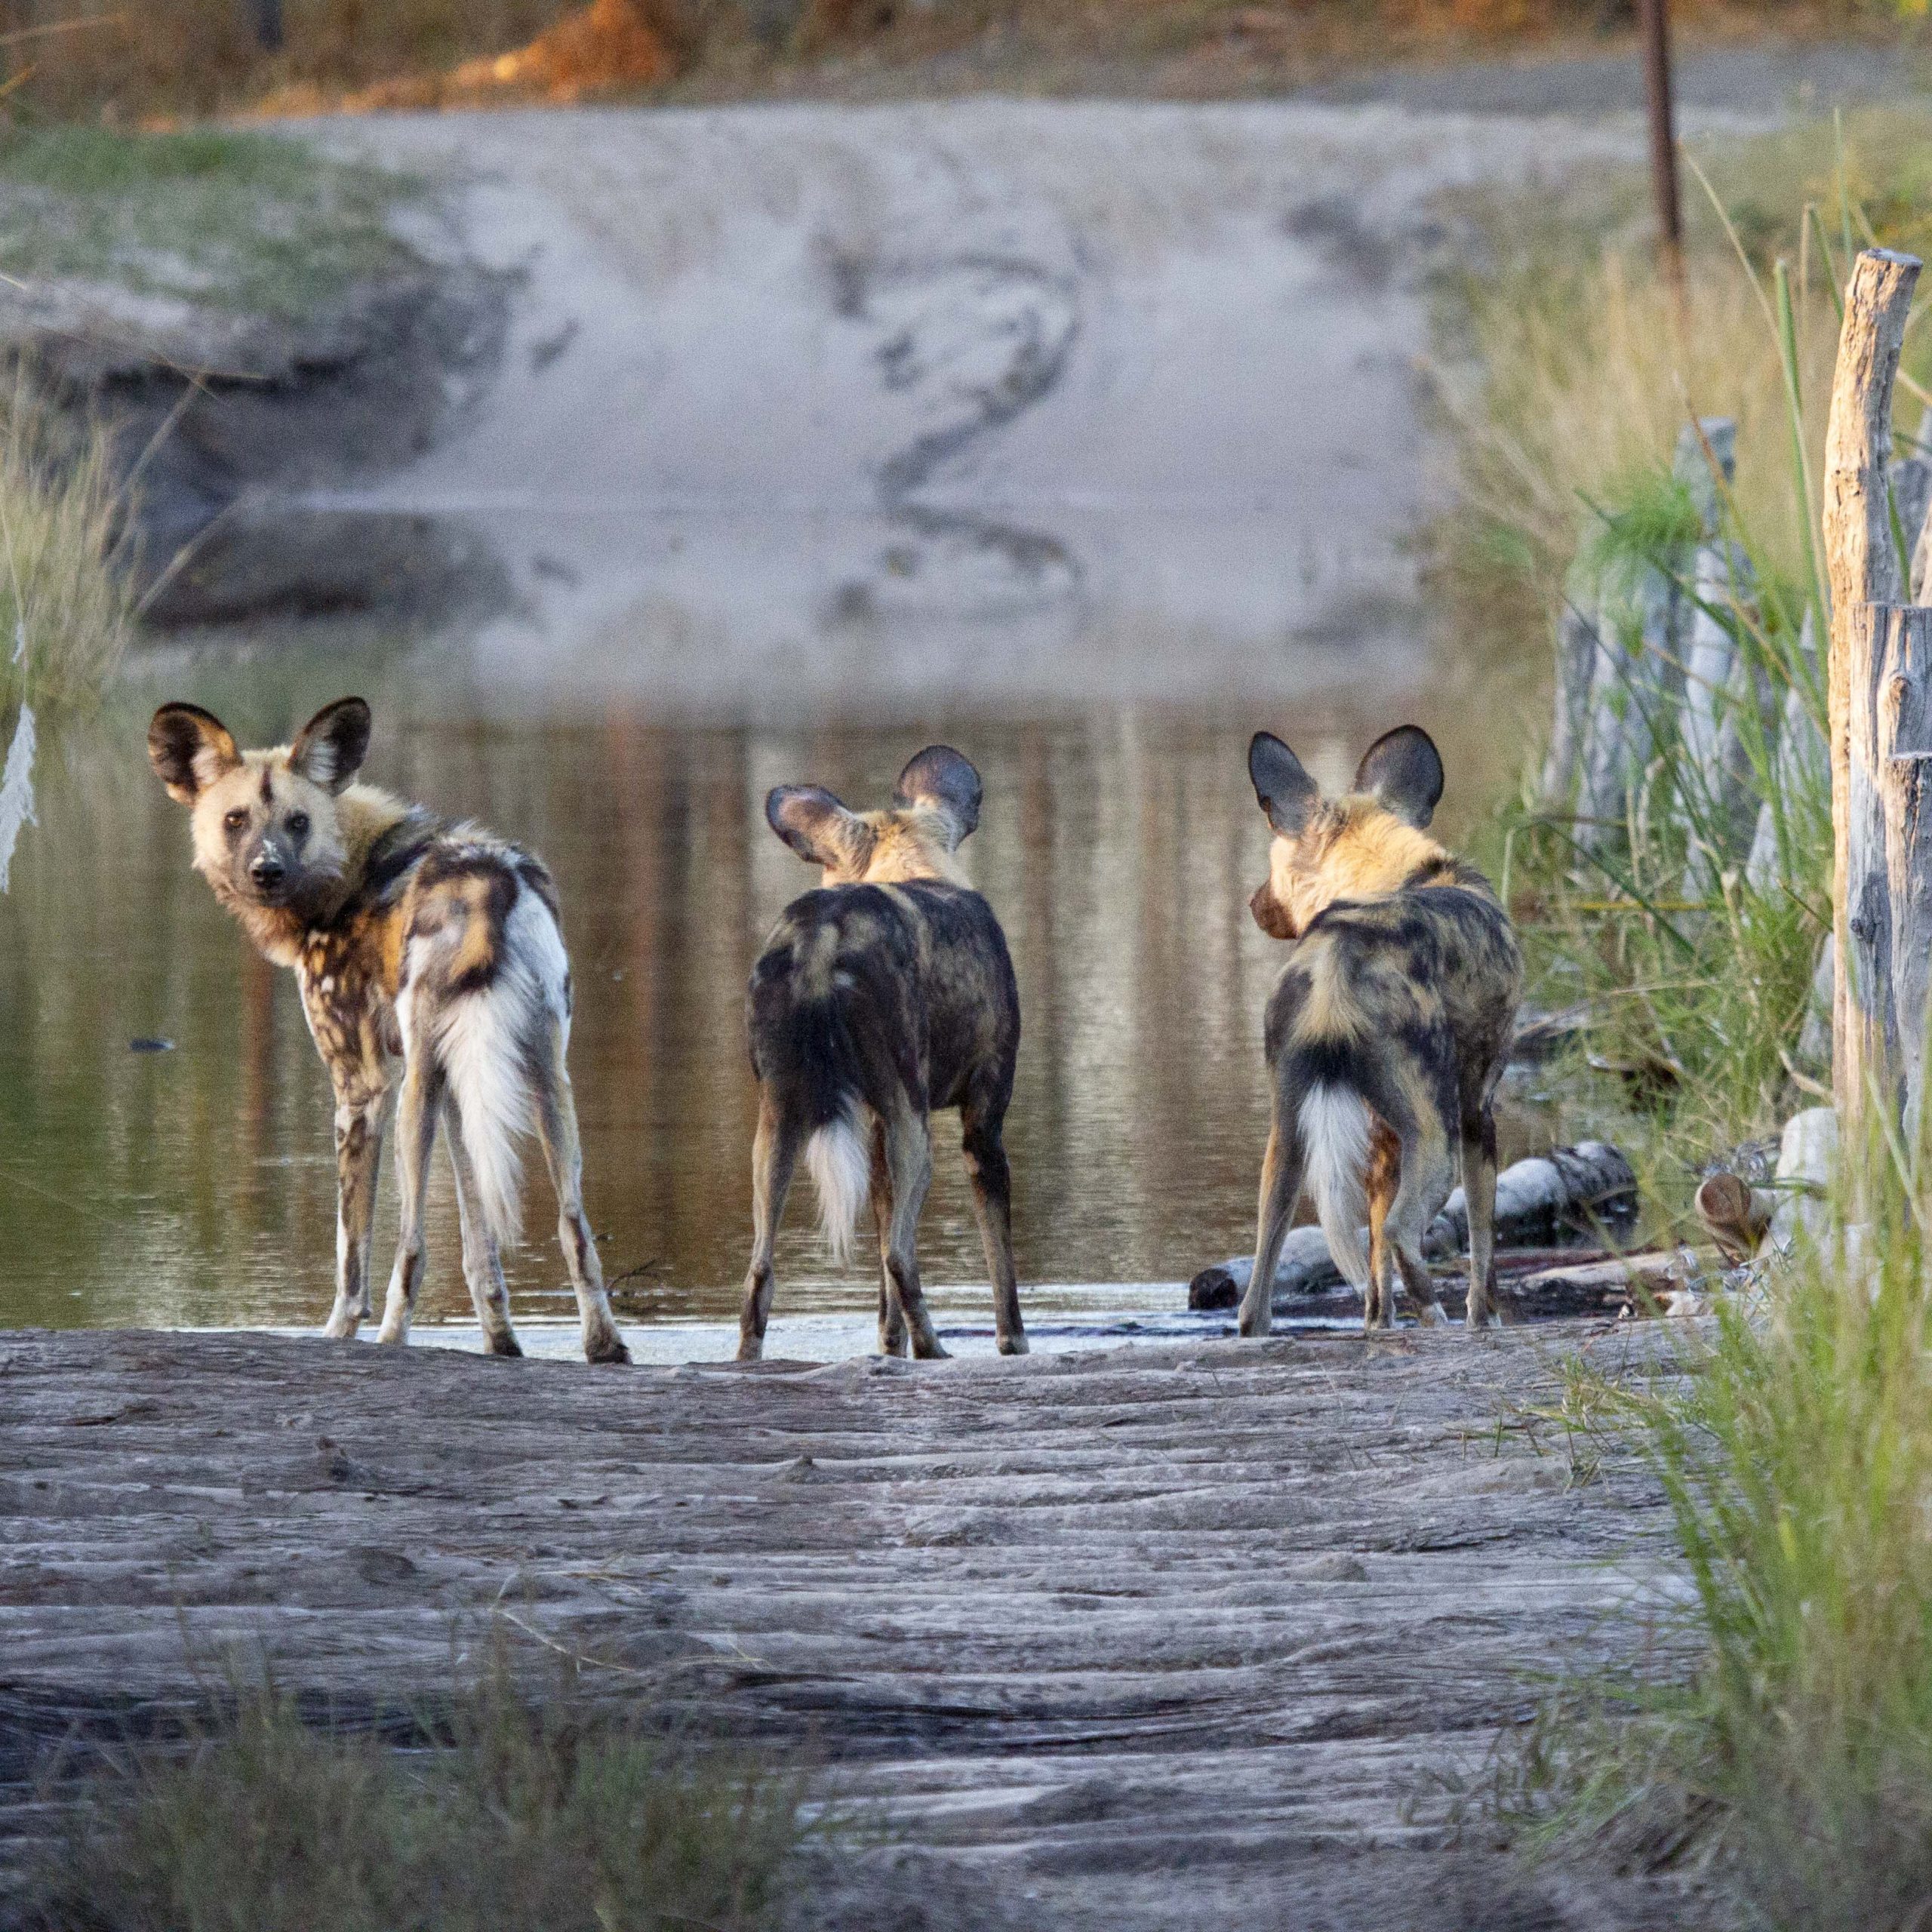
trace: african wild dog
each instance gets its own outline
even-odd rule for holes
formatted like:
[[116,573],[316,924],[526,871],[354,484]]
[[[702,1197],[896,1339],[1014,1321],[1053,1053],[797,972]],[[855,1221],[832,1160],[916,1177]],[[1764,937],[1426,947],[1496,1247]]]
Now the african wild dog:
[[[1250,902],[1262,929],[1294,946],[1266,1011],[1266,1050],[1272,1087],[1272,1121],[1261,1183],[1256,1259],[1238,1319],[1242,1335],[1268,1333],[1275,1266],[1305,1177],[1337,1267],[1364,1293],[1366,1326],[1390,1324],[1397,1267],[1423,1321],[1440,1321],[1441,1311],[1420,1250],[1424,1232],[1451,1189],[1454,1146],[1459,1144],[1470,1232],[1469,1325],[1495,1323],[1492,1244],[1497,1150],[1491,1098],[1503,1069],[1520,991],[1521,962],[1510,921],[1487,879],[1424,834],[1444,785],[1437,748],[1417,727],[1389,732],[1362,758],[1349,795],[1327,801],[1288,746],[1265,731],[1252,740],[1248,768],[1258,799],[1274,830],[1269,878]],[[1358,1232],[1365,1211],[1371,1241],[1364,1257]]]
[[823,869],[824,884],[787,906],[756,964],[749,986],[749,1032],[761,1100],[753,1155],[755,1244],[741,1311],[740,1359],[760,1356],[773,1298],[774,1240],[798,1156],[804,1153],[834,1257],[849,1255],[858,1216],[871,1193],[881,1255],[879,1344],[883,1352],[923,1357],[944,1355],[923,1300],[915,1247],[918,1220],[931,1176],[930,1111],[955,1106],[993,1290],[998,1349],[1008,1355],[1026,1352],[1012,1253],[1010,1176],[1001,1134],[1013,1086],[1020,1028],[1017,985],[1003,932],[989,904],[969,886],[955,854],[977,823],[983,792],[978,773],[958,752],[937,745],[918,753],[899,774],[889,810],[857,814],[820,787],[780,786],[766,800],[767,820],[795,852]]
[[389,1097],[398,1080],[401,1229],[380,1337],[405,1340],[425,1261],[421,1205],[440,1115],[456,1179],[466,1277],[491,1353],[518,1355],[499,1251],[519,1229],[519,1135],[536,1131],[558,1194],[561,1238],[591,1361],[629,1360],[612,1316],[583,1201],[577,1122],[565,1058],[571,1008],[571,978],[551,875],[534,857],[469,826],[448,824],[355,779],[371,741],[370,708],[353,697],[324,708],[288,746],[242,752],[218,719],[192,704],[164,705],[149,725],[149,757],[172,798],[191,808],[194,864],[264,956],[297,972],[309,1026],[334,1084],[339,1192],[336,1300],[325,1333],[347,1338],[370,1313],[369,1269],[375,1189]]

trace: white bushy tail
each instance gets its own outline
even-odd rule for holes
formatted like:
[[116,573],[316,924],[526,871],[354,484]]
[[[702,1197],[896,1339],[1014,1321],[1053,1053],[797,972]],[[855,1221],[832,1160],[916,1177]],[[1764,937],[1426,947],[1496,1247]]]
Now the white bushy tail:
[[1305,1159],[1305,1187],[1312,1197],[1334,1263],[1352,1287],[1365,1291],[1369,1279],[1369,1262],[1361,1232],[1367,1212],[1366,1175],[1372,1128],[1368,1107],[1359,1095],[1345,1088],[1324,1084],[1312,1087],[1301,1101],[1298,1122]]
[[521,1235],[521,1164],[518,1142],[533,1125],[519,1038],[528,1013],[527,1000],[516,996],[521,990],[500,983],[484,991],[462,995],[442,1017],[437,1048],[460,1117],[462,1140],[473,1172],[475,1195],[485,1229],[501,1249],[513,1246]]
[[834,1262],[842,1266],[852,1258],[859,1217],[869,1201],[871,1163],[869,1148],[856,1109],[849,1108],[835,1121],[814,1131],[807,1144],[805,1159],[818,1198],[822,1229]]
[[521,1232],[521,1139],[534,1128],[528,1060],[534,1043],[546,1041],[559,1055],[568,1039],[568,961],[555,920],[534,897],[524,894],[512,911],[503,937],[503,955],[497,976],[487,988],[454,995],[436,1015],[435,1047],[460,1115],[463,1143],[473,1171],[478,1204],[485,1229],[501,1248],[514,1246]]

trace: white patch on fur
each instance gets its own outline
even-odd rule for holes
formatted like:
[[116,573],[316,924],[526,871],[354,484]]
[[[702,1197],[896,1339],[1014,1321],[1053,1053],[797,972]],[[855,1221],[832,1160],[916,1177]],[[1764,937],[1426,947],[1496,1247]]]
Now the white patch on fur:
[[[521,1168],[518,1140],[534,1129],[526,1044],[565,1014],[568,963],[560,934],[548,910],[532,893],[521,891],[506,923],[500,964],[488,988],[454,997],[435,1012],[432,1044],[460,1114],[463,1145],[471,1160],[483,1222],[500,1247],[509,1248],[520,1238]],[[433,985],[435,940],[411,942],[411,998],[419,981],[418,950]]]
[[1368,1258],[1361,1232],[1367,1211],[1366,1174],[1372,1126],[1368,1108],[1361,1097],[1343,1087],[1316,1084],[1303,1097],[1297,1120],[1305,1160],[1304,1185],[1314,1202],[1333,1260],[1346,1280],[1358,1291],[1366,1291],[1369,1279]]
[[852,1257],[859,1217],[869,1201],[871,1161],[866,1136],[855,1108],[811,1136],[804,1155],[818,1198],[822,1229],[835,1263],[843,1266]]

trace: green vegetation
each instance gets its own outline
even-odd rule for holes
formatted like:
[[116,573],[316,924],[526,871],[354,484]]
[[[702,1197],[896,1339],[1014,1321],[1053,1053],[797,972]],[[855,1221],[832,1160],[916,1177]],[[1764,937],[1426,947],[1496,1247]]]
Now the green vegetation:
[[122,497],[101,433],[63,427],[34,396],[25,377],[17,376],[10,396],[0,397],[0,718],[11,722],[22,703],[51,710],[96,703],[119,664],[134,621],[132,597],[116,555],[124,524]]
[[1635,1432],[1666,1488],[1692,1594],[1661,1609],[1664,1652],[1696,1657],[1689,1672],[1587,1685],[1547,1714],[1516,1771],[1509,1802],[1545,1842],[1586,1839],[1647,1863],[1714,1862],[1763,1925],[1794,1932],[1906,1932],[1932,1915],[1932,1259],[1924,1220],[1925,1167],[1878,1142],[1860,1164],[1859,1226],[1801,1252],[1776,1280],[1772,1309],[1724,1308],[1709,1346],[1689,1346],[1682,1386],[1666,1395],[1633,1393],[1581,1377],[1574,1412]]
[[[1580,245],[1533,220],[1491,226],[1521,245],[1501,271],[1465,291],[1462,323],[1481,374],[1472,387],[1445,386],[1459,444],[1466,509],[1447,531],[1444,580],[1472,614],[1503,608],[1547,626],[1567,599],[1601,607],[1611,629],[1635,648],[1643,599],[1670,584],[1734,639],[1741,671],[1730,688],[1703,694],[1730,744],[1727,764],[1687,743],[1675,714],[1654,718],[1653,752],[1611,825],[1586,825],[1540,795],[1539,768],[1489,829],[1489,861],[1506,875],[1524,930],[1537,1003],[1586,1011],[1583,1050],[1553,1080],[1574,1115],[1633,1144],[1660,1235],[1681,1222],[1704,1161],[1782,1124],[1821,1069],[1798,1057],[1816,961],[1829,920],[1829,819],[1825,771],[1780,758],[1777,734],[1792,696],[1813,731],[1823,731],[1825,700],[1817,662],[1801,648],[1805,619],[1824,635],[1814,545],[1825,411],[1849,245],[1926,245],[1932,181],[1923,115],[1864,115],[1846,127],[1732,143],[1698,156],[1690,188],[1703,205],[1693,224],[1681,300],[1650,260],[1639,183],[1604,183]],[[1729,416],[1738,423],[1736,484],[1719,492],[1719,530],[1749,566],[1739,583],[1699,593],[1689,577],[1697,515],[1672,452],[1692,417]],[[1901,426],[1915,429],[1932,365],[1932,331],[1909,337]],[[1752,876],[1743,863],[1761,808],[1769,804],[1778,863]],[[1694,686],[1682,661],[1656,668]]]
[[414,1749],[398,1750],[365,1733],[309,1724],[273,1687],[254,1692],[179,1749],[134,1748],[88,1780],[63,1832],[30,1875],[24,1923],[34,1932],[461,1932],[528,1927],[555,1932],[743,1932],[769,1923],[780,1895],[780,1870],[803,1839],[797,1783],[737,1760],[674,1751],[620,1718],[595,1716],[568,1696],[528,1707],[494,1679],[466,1692]]
[[[1699,1162],[1808,1104],[1798,1046],[1829,900],[1828,775],[1780,758],[1766,722],[1792,715],[1821,731],[1825,697],[1802,629],[1823,626],[1814,536],[1826,399],[1850,254],[1875,242],[1925,251],[1932,238],[1932,178],[1922,118],[1887,114],[1832,130],[1737,144],[1699,157],[1712,189],[1694,226],[1681,303],[1645,258],[1636,185],[1609,184],[1589,248],[1565,254],[1547,229],[1466,311],[1486,370],[1477,389],[1454,397],[1472,509],[1451,534],[1445,578],[1460,594],[1512,595],[1546,621],[1566,595],[1602,611],[1613,638],[1633,645],[1642,602],[1672,583],[1734,641],[1745,674],[1718,697],[1740,757],[1730,774],[1695,752],[1679,713],[1660,719],[1617,823],[1586,825],[1541,797],[1539,771],[1498,815],[1491,835],[1525,921],[1540,1000],[1586,1011],[1584,1051],[1554,1078],[1581,1118],[1635,1137],[1661,1233],[1678,1230]],[[1575,1369],[1564,1415],[1584,1436],[1610,1430],[1644,1449],[1669,1498],[1687,1589],[1660,1598],[1649,1668],[1635,1678],[1574,1686],[1551,1704],[1513,1767],[1506,1801],[1541,1838],[1711,1872],[1734,1890],[1749,1922],[1791,1932],[1903,1932],[1932,1921],[1932,1266],[1924,1211],[1932,1166],[1881,1134],[1844,1165],[1857,1192],[1834,1206],[1834,1234],[1778,1267],[1758,1299],[1724,1305],[1712,1336],[1684,1342],[1678,1374],[1645,1389]],[[1687,570],[1700,519],[1672,445],[1694,415],[1737,420],[1737,488],[1719,493],[1718,528],[1748,563],[1748,588],[1700,592]],[[1917,430],[1932,342],[1921,327],[1909,334],[1899,428]],[[1754,878],[1739,860],[1739,823],[1770,806],[1778,863]]]
[[391,226],[398,206],[423,192],[420,183],[385,171],[325,159],[298,143],[264,134],[207,130],[168,134],[127,134],[95,126],[0,129],[0,271],[20,283],[60,276],[109,282],[143,293],[290,318],[304,316],[362,278],[406,269],[412,259]]

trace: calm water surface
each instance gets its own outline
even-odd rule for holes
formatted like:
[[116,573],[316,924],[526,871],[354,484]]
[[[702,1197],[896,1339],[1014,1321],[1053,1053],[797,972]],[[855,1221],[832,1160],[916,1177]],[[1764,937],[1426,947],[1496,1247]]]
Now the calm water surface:
[[[773,783],[809,779],[860,804],[881,801],[906,756],[933,738],[964,748],[986,782],[982,826],[965,854],[1010,936],[1026,1027],[1010,1128],[1022,1283],[1173,1281],[1248,1242],[1266,1112],[1258,1032],[1279,950],[1252,925],[1244,903],[1265,870],[1266,834],[1244,778],[1245,743],[1258,723],[1286,731],[1324,780],[1339,783],[1363,744],[1401,714],[1435,726],[1451,756],[1451,829],[1513,751],[1511,733],[1464,698],[1431,705],[1427,664],[1398,685],[1275,706],[1069,707],[1024,719],[971,708],[795,722],[666,717],[648,704],[493,709],[433,655],[296,645],[151,657],[102,719],[51,736],[43,749],[37,810],[0,906],[0,1324],[315,1324],[331,1294],[334,1177],[328,1082],[306,1032],[291,977],[254,958],[189,866],[186,823],[146,771],[142,732],[155,696],[189,696],[220,712],[246,743],[270,742],[343,689],[364,689],[378,710],[371,778],[451,814],[469,814],[542,851],[560,881],[579,992],[573,1052],[593,1220],[626,1318],[648,1321],[729,1317],[746,1256],[753,1097],[741,1020],[746,977],[776,913],[815,878],[768,832],[761,804]],[[921,1238],[929,1282],[977,1283],[985,1272],[948,1116]],[[833,1273],[811,1232],[809,1187],[799,1186],[780,1251],[780,1314],[869,1306],[872,1277]],[[569,1308],[540,1182],[509,1274],[521,1317]],[[430,1201],[432,1262],[422,1319],[466,1317],[452,1196],[440,1163]],[[378,1235],[379,1286],[395,1214],[388,1200]]]

